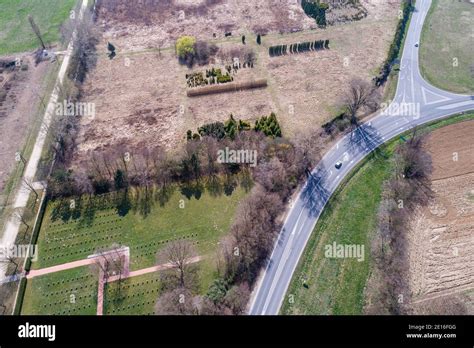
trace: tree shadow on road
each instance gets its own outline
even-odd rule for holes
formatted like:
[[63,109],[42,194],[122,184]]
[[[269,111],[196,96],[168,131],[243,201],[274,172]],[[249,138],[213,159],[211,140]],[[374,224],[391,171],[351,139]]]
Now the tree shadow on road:
[[326,181],[327,171],[323,168],[313,173],[308,173],[307,183],[302,192],[301,197],[303,201],[304,207],[309,210],[309,215],[313,217],[317,215],[329,198],[331,193],[324,187]]
[[347,137],[346,143],[348,148],[350,152],[354,153],[361,152],[367,153],[373,150],[377,150],[382,143],[383,143],[383,139],[379,135],[375,128],[370,125],[366,124],[361,124],[356,128],[352,131],[349,137]]

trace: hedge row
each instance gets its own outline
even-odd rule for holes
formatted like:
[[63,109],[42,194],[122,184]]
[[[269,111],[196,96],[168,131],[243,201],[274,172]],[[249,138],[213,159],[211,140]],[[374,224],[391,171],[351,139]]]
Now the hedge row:
[[262,88],[267,86],[267,79],[258,79],[256,80],[248,81],[239,83],[235,82],[228,83],[224,84],[212,85],[202,87],[188,90],[186,96],[191,97],[212,94],[230,92],[243,90],[247,89]]
[[389,50],[388,55],[384,63],[378,76],[374,78],[376,86],[381,86],[387,79],[391,71],[393,62],[397,59],[400,53],[402,43],[410,16],[411,13],[414,9],[414,0],[404,0],[402,7],[402,16],[398,23],[394,39],[391,45]]
[[329,49],[329,40],[327,39],[325,40],[319,40],[307,42],[298,43],[287,45],[278,45],[269,47],[269,54],[271,57],[285,55],[288,53],[293,54],[311,51],[317,51],[325,49]]

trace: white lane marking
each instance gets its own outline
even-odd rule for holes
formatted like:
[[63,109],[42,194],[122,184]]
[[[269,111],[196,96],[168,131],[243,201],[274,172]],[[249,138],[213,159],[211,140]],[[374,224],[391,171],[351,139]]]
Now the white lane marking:
[[455,103],[456,104],[452,104],[438,107],[437,109],[447,110],[462,106],[464,106],[474,104],[474,101],[470,100],[467,100],[467,101]]
[[[265,314],[269,304],[270,298],[271,300],[271,295],[274,291],[276,284],[275,280],[279,279],[283,270],[284,264],[282,267],[282,261],[287,259],[290,249],[291,251],[292,243],[296,230],[299,226],[299,222],[304,211],[304,209],[302,209],[296,221],[293,229],[283,251],[281,258],[276,266],[277,268],[267,297],[261,314]],[[304,226],[304,223],[301,225]]]

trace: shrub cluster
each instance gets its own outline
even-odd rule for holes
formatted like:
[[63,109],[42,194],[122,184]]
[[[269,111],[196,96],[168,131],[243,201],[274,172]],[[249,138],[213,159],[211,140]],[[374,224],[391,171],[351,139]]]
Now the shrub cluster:
[[255,125],[254,130],[262,132],[267,136],[273,137],[273,138],[277,137],[281,137],[281,128],[276,118],[276,115],[272,112],[269,117],[265,116],[261,117],[260,119],[256,121]]
[[178,56],[180,63],[186,65],[190,68],[196,64],[201,65],[205,65],[209,63],[210,58],[214,56],[218,52],[218,47],[215,45],[210,45],[203,41],[196,41],[195,37],[189,36],[183,36],[178,39],[176,43],[176,52]]
[[[190,130],[187,131],[187,140],[198,140],[202,137],[211,137],[220,140],[226,138],[234,139],[238,133],[248,131],[252,129],[250,123],[242,120],[235,120],[234,116],[231,114],[229,118],[225,123],[217,122],[206,124],[198,128],[198,133],[194,133]],[[282,136],[281,128],[276,117],[275,113],[271,112],[270,116],[263,116],[259,119],[257,119],[253,128],[254,131],[263,133],[265,136],[275,138]]]
[[329,8],[328,4],[319,2],[321,0],[302,0],[301,5],[306,15],[315,19],[316,23],[321,27],[325,27],[327,23],[326,22],[326,12]]

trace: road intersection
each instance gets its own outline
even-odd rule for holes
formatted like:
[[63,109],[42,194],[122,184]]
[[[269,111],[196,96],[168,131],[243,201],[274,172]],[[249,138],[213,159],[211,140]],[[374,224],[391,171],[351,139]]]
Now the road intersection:
[[[424,21],[431,5],[431,0],[417,0],[408,30],[401,62],[397,89],[394,99],[387,108],[359,127],[352,135],[348,134],[338,141],[325,155],[315,168],[291,207],[264,272],[255,290],[249,314],[254,315],[274,315],[278,314],[295,269],[326,202],[344,179],[358,163],[377,147],[404,132],[422,124],[474,109],[474,96],[456,94],[444,91],[431,85],[422,78],[419,68],[419,42]],[[340,160],[343,164],[340,169],[335,169],[334,164]]]

